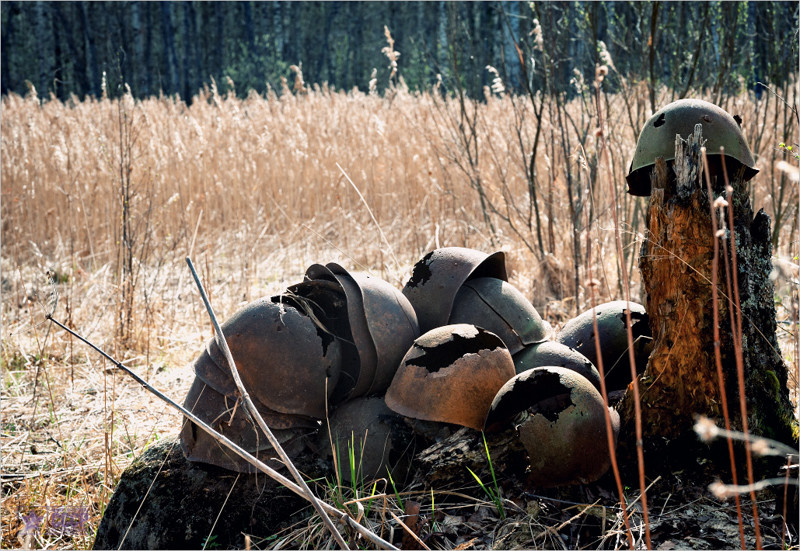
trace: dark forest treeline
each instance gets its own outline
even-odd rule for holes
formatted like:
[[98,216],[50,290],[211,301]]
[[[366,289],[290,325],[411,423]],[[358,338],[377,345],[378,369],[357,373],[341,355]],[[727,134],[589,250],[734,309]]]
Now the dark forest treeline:
[[758,81],[780,84],[797,68],[798,6],[796,2],[228,2],[3,2],[2,7],[2,92],[27,93],[28,80],[42,97],[101,96],[104,76],[108,94],[116,94],[121,82],[127,83],[136,98],[161,93],[189,98],[214,79],[223,92],[232,80],[239,92],[280,88],[282,76],[292,82],[291,64],[301,64],[305,82],[326,83],[337,89],[368,88],[372,77],[379,91],[390,84],[384,25],[391,31],[398,57],[399,73],[410,88],[428,89],[441,77],[445,87],[478,96],[493,78],[485,66],[495,66],[506,85],[518,90],[542,89],[550,93],[571,93],[577,84],[594,79],[596,65],[614,63],[605,85],[613,89],[615,73],[646,84],[652,89],[664,84],[684,95],[689,89],[710,89],[717,95],[755,86]]

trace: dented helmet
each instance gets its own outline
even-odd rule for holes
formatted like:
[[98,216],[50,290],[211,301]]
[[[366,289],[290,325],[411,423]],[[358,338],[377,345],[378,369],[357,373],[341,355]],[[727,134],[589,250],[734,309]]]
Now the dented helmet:
[[[210,339],[208,346],[195,361],[193,365],[196,376],[196,381],[190,389],[184,402],[185,407],[189,409],[206,421],[210,423],[225,411],[231,412],[235,409],[244,407],[240,401],[240,394],[230,372],[226,374],[212,359],[207,348],[216,346],[214,339]],[[316,419],[303,415],[281,413],[265,405],[255,396],[251,394],[251,399],[264,420],[270,428],[281,429],[316,426]]]
[[590,381],[595,388],[601,389],[600,375],[596,367],[581,353],[563,344],[553,341],[546,341],[525,347],[513,357],[517,374],[539,367],[549,366],[554,367],[561,367],[573,370]]
[[[193,382],[183,406],[208,424],[216,431],[229,439],[262,461],[278,456],[266,436],[250,416],[237,396],[220,393],[205,383],[198,375]],[[257,469],[222,444],[193,422],[185,418],[180,434],[180,442],[183,453],[189,461],[204,463],[243,473],[254,473]],[[291,459],[300,453],[318,429],[319,423],[315,420],[304,416],[281,414],[270,410],[253,398],[256,408]]]
[[[339,377],[341,366],[340,346],[338,341],[316,324],[311,317],[291,306],[272,302],[266,297],[250,303],[238,311],[221,326],[240,376],[249,394],[270,409],[280,413],[300,415],[321,419],[326,415],[326,401],[331,395]],[[230,373],[227,360],[214,339],[205,349],[210,358],[222,374]],[[227,393],[228,389],[220,386],[212,366],[204,363],[195,367],[200,378]]]
[[[356,282],[346,273],[334,274],[329,267],[315,263],[306,270],[306,281],[296,286],[295,290],[317,285],[326,281],[336,286],[344,298],[344,308],[338,312],[339,326],[331,329],[338,339],[350,344],[350,349],[354,347],[355,357],[343,363],[340,382],[334,393],[334,402],[366,394],[373,380],[377,364],[377,350],[369,332],[362,295]],[[319,299],[313,299],[314,306],[319,306]],[[329,317],[333,318],[336,313],[332,313]]]
[[[335,393],[335,401],[383,391],[387,388],[405,353],[419,335],[419,329],[416,316],[412,306],[401,292],[390,284],[378,278],[357,272],[349,272],[338,264],[330,263],[324,266],[319,264],[311,265],[306,272],[307,281],[294,289],[327,281],[336,285],[345,298],[345,310],[339,313],[339,318],[346,317],[346,327],[332,330],[337,338],[353,343],[357,352],[357,360],[344,363],[342,367],[342,379]],[[319,300],[315,300],[315,306],[319,306]]]
[[[628,353],[627,315],[626,310],[630,307],[633,347],[637,373],[641,374],[645,369],[652,346],[652,339],[648,317],[643,306],[635,302],[613,301],[598,305],[593,309],[589,309],[566,323],[555,337],[556,341],[576,350],[599,368],[596,341],[599,341],[605,382],[609,390],[622,390],[632,381]],[[598,333],[595,333],[594,324],[595,312],[597,319]]]
[[526,480],[537,486],[546,487],[593,482],[602,476],[611,465],[607,434],[606,411],[610,415],[612,436],[615,445],[619,430],[619,417],[616,411],[606,407],[600,393],[586,378],[571,370],[558,367],[538,367],[524,372],[507,381],[498,392],[486,417],[485,430],[490,432],[513,428],[528,453],[530,468]]
[[544,341],[549,337],[551,329],[543,320],[535,308],[516,287],[501,279],[487,277],[473,279],[464,283],[456,295],[449,321],[450,324],[473,324],[494,333],[501,338],[512,355],[518,352],[525,346]]
[[336,276],[350,276],[360,290],[367,327],[376,352],[376,367],[367,394],[380,393],[388,388],[403,357],[416,338],[420,337],[420,331],[417,316],[410,302],[398,289],[382,279],[360,272],[349,272],[337,264],[329,262],[328,267]]
[[515,375],[513,360],[502,340],[494,334],[473,325],[459,324],[439,327],[428,332],[417,339],[405,356],[385,396],[387,406],[402,415],[417,419],[462,425],[481,431],[486,414],[496,393],[505,382]]
[[402,290],[402,294],[406,296],[416,313],[421,334],[448,323],[456,295],[463,283],[472,278],[485,277],[492,277],[507,281],[504,252],[496,252],[490,255],[477,250],[459,247],[445,247],[431,251],[415,264],[411,277]]
[[752,153],[741,130],[741,118],[733,116],[714,104],[699,99],[683,99],[671,103],[656,112],[645,124],[641,131],[626,180],[628,184],[628,191],[631,195],[649,196],[651,192],[650,174],[656,158],[661,157],[667,162],[675,159],[675,136],[680,135],[684,140],[693,133],[696,124],[702,124],[702,136],[705,142],[709,164],[715,163],[720,166],[720,147],[724,147],[724,153],[728,173],[732,178],[740,168],[744,167],[744,181],[749,180],[758,173]]

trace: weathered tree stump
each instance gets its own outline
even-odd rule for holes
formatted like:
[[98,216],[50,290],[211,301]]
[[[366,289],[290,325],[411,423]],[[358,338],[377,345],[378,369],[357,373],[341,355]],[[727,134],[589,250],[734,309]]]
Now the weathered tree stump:
[[[646,370],[639,378],[644,448],[664,450],[669,441],[696,442],[691,428],[697,414],[719,419],[723,417],[721,394],[715,359],[712,270],[714,259],[714,238],[710,206],[700,150],[702,143],[701,126],[686,142],[677,136],[675,167],[668,167],[659,157],[651,177],[652,192],[647,213],[647,230],[639,261],[654,344]],[[728,250],[732,251],[730,236],[735,235],[738,283],[742,314],[742,343],[747,417],[750,431],[788,443],[797,440],[792,431],[794,418],[787,388],[787,370],[778,347],[772,283],[769,278],[771,263],[770,219],[762,210],[753,216],[748,184],[739,173],[730,175],[732,192],[724,190],[722,173],[712,176],[714,201],[721,197],[734,209],[734,229],[727,228],[727,212],[718,208],[714,210]],[[729,415],[734,427],[741,428],[737,371],[725,273],[732,274],[731,263],[725,260],[720,242],[718,280],[720,351]],[[629,390],[621,406],[623,456],[631,459],[634,443],[634,394]],[[658,458],[669,460],[669,454]]]

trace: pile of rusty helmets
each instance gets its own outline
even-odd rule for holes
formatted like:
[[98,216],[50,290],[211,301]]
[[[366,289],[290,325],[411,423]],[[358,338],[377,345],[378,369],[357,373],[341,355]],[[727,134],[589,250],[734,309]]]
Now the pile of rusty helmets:
[[403,293],[415,308],[422,333],[404,357],[385,396],[386,405],[403,416],[429,421],[454,424],[488,432],[513,429],[528,453],[530,469],[526,478],[541,487],[594,481],[611,466],[606,427],[611,427],[616,442],[620,419],[614,410],[606,407],[600,393],[601,379],[596,363],[603,365],[607,390],[624,390],[632,379],[628,351],[628,309],[630,314],[636,370],[640,374],[645,367],[651,344],[648,320],[641,305],[619,301],[603,304],[568,321],[557,335],[520,291],[508,282],[503,252],[487,255],[474,250],[453,247],[432,251],[417,263]]
[[[491,431],[515,429],[530,458],[530,479],[548,485],[593,481],[608,469],[607,426],[618,432],[619,418],[601,399],[598,361],[603,363],[608,390],[623,390],[630,381],[626,308],[630,308],[635,354],[640,372],[649,353],[649,329],[643,308],[635,303],[615,302],[601,305],[569,321],[557,335],[520,291],[508,282],[503,252],[488,254],[468,248],[449,247],[434,250],[417,262],[402,292],[376,277],[349,271],[334,263],[308,267],[304,280],[277,296],[257,300],[238,312],[222,326],[241,377],[267,424],[291,456],[307,446],[323,455],[346,448],[359,450],[359,478],[385,477],[388,469],[396,481],[408,467],[408,454],[401,453],[408,442],[409,424],[421,422]],[[196,378],[185,401],[186,407],[262,460],[276,456],[266,439],[238,402],[237,390],[216,340],[212,338],[194,364]],[[253,472],[251,467],[187,420],[181,433],[182,448],[188,459],[243,472]]]
[[[383,280],[361,273],[349,272],[336,263],[316,264],[309,267],[302,282],[291,286],[279,295],[254,301],[237,312],[221,326],[240,375],[260,414],[289,455],[302,450],[316,434],[333,407],[346,401],[385,391],[401,359],[419,333],[416,315],[408,300],[395,288]],[[194,363],[195,379],[185,400],[184,406],[246,450],[263,460],[277,457],[266,437],[244,410],[227,362],[216,340],[212,338]],[[242,472],[253,472],[254,468],[187,419],[181,432],[182,449],[188,459]]]

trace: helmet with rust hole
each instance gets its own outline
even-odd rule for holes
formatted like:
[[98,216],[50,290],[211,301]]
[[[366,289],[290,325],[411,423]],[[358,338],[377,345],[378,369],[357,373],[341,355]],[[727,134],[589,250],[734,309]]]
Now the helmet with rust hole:
[[470,324],[460,324],[439,327],[428,332],[418,338],[403,359],[385,396],[386,404],[393,410],[407,417],[424,420],[455,424],[481,430],[487,411],[498,389],[515,374],[513,360],[502,340],[493,333]]
[[599,390],[601,389],[600,375],[596,367],[581,353],[561,343],[553,341],[546,341],[527,346],[513,356],[517,374],[539,367],[550,366],[568,368],[585,377]]
[[[199,377],[195,377],[183,405],[219,433],[226,437],[262,461],[277,456],[266,436],[246,412],[243,404],[233,395],[226,395],[209,386]],[[243,473],[254,473],[256,469],[193,422],[186,418],[180,433],[181,448],[186,458],[191,461],[204,463]],[[270,410],[254,398],[255,406],[275,436],[290,456],[298,454],[319,427],[318,421],[304,416],[283,414]]]
[[616,411],[605,406],[599,391],[584,377],[569,369],[557,367],[539,367],[519,374],[504,384],[493,401],[484,426],[488,432],[515,427],[519,438],[528,453],[530,466],[529,481],[537,486],[546,487],[592,482],[598,479],[609,469],[610,461],[605,414],[609,412],[614,443],[619,433],[619,417]]
[[551,328],[541,317],[535,308],[516,287],[501,279],[487,277],[472,279],[464,283],[456,294],[449,321],[450,325],[463,323],[476,325],[496,334],[501,338],[512,355],[518,352],[525,346],[544,341],[550,336]]
[[496,252],[490,255],[477,250],[459,247],[445,247],[431,251],[415,264],[411,277],[402,290],[416,313],[421,334],[448,323],[454,300],[458,291],[464,282],[472,278],[483,277],[493,277],[507,281],[504,252]]
[[356,282],[346,273],[334,274],[328,266],[313,264],[306,270],[306,281],[298,287],[314,286],[324,282],[337,286],[344,299],[344,308],[338,312],[339,322],[345,321],[345,327],[339,327],[333,331],[339,339],[355,352],[355,356],[342,364],[342,371],[339,384],[334,392],[333,399],[334,403],[365,394],[369,389],[373,380],[377,366],[377,350],[369,332],[362,294]]
[[[341,354],[339,341],[320,328],[308,315],[291,306],[272,302],[266,297],[247,304],[221,326],[238,371],[248,393],[270,409],[280,413],[305,416],[321,419],[326,415],[326,399],[330,397],[338,380],[341,368]],[[199,377],[227,394],[230,389],[221,386],[212,365],[205,362],[195,366]],[[228,362],[214,339],[207,347],[209,357],[223,375],[229,373]]]
[[[555,337],[556,341],[576,350],[599,368],[596,339],[600,344],[602,364],[605,381],[609,390],[622,390],[632,381],[631,376],[628,349],[627,319],[626,310],[630,307],[633,348],[637,373],[641,374],[645,369],[652,346],[652,340],[648,317],[643,306],[635,302],[613,301],[601,304],[580,314],[566,323]],[[594,312],[596,313],[598,329],[597,335],[594,329]]]
[[661,157],[666,161],[674,160],[676,134],[685,139],[693,133],[696,124],[702,124],[702,135],[706,142],[706,147],[709,164],[715,163],[721,167],[720,148],[723,146],[727,172],[732,179],[740,169],[744,169],[744,181],[749,180],[758,173],[753,156],[740,127],[741,119],[733,116],[716,105],[702,100],[692,99],[683,99],[671,103],[656,112],[645,124],[640,134],[627,177],[628,191],[632,195],[649,196],[651,192],[650,173],[656,158]]

